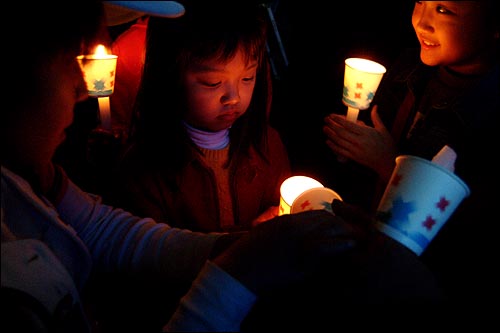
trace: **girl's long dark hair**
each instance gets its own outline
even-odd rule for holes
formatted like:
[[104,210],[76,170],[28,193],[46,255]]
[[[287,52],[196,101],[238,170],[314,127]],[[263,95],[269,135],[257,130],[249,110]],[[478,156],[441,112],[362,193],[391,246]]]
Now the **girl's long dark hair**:
[[186,5],[186,13],[182,17],[174,19],[150,17],[148,24],[144,70],[135,107],[137,119],[136,127],[132,134],[132,140],[157,157],[166,156],[182,156],[183,150],[179,142],[186,139],[187,135],[181,123],[184,110],[184,94],[180,80],[180,75],[190,64],[216,58],[222,61],[228,60],[242,47],[248,59],[257,59],[259,63],[253,97],[247,112],[235,122],[230,131],[231,144],[230,149],[230,156],[234,156],[236,151],[245,155],[252,146],[265,157],[266,126],[271,105],[271,96],[270,71],[266,48],[267,19],[264,7],[254,4],[247,4],[248,1],[198,1],[192,6]]

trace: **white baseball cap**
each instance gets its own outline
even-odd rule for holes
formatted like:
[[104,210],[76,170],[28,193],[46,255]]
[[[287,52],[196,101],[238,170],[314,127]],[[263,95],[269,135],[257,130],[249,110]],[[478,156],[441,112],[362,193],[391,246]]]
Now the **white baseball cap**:
[[178,2],[174,1],[103,1],[108,25],[113,26],[130,22],[144,15],[158,16],[163,17],[174,18],[182,16],[185,12],[184,6]]

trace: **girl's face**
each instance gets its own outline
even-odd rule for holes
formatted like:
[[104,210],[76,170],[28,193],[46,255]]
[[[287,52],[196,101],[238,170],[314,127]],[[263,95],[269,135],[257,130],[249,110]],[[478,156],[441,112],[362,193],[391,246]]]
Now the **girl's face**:
[[492,32],[488,31],[483,8],[479,2],[475,1],[416,1],[412,17],[412,24],[421,46],[420,55],[422,62],[430,66],[446,66],[457,72],[465,74],[472,74],[482,70],[483,63],[483,57],[488,55]]
[[221,63],[215,59],[191,66],[184,74],[183,79],[187,102],[187,109],[183,119],[190,125],[201,130],[214,132],[226,129],[232,126],[235,121],[245,113],[251,101],[255,85],[258,64],[256,60],[245,61],[245,56],[239,50],[232,59],[225,63]]

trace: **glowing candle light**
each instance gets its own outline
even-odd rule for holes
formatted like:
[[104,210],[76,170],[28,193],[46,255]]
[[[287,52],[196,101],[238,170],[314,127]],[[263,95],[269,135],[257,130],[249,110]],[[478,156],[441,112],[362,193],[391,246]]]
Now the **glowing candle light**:
[[313,188],[324,187],[320,182],[312,178],[305,176],[293,176],[286,179],[282,184],[280,188],[280,198],[279,215],[290,214],[290,210],[293,203],[296,198],[305,191]]
[[383,75],[386,71],[385,67],[378,63],[370,60],[359,58],[349,58],[345,60],[345,66],[343,96],[342,101],[348,108],[347,115],[347,119],[353,122],[357,120],[359,110],[363,110],[369,108],[370,104],[374,97],[379,84]]
[[94,54],[90,55],[80,55],[77,58],[82,69],[87,86],[89,96],[98,98],[99,106],[101,127],[107,130],[111,130],[111,120],[109,96],[113,93],[116,73],[117,56],[108,54],[104,45],[98,45],[95,50]]

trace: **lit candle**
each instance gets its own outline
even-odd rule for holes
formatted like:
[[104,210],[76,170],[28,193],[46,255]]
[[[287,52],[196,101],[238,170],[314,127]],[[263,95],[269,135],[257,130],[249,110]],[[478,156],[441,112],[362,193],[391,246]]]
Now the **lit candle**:
[[104,96],[106,97],[99,97],[98,100],[99,111],[101,127],[107,130],[111,130],[111,122],[110,105],[110,101],[109,96]]
[[108,54],[104,45],[97,45],[94,55],[80,55],[77,58],[82,69],[87,86],[89,96],[98,98],[101,126],[103,128],[109,130],[111,129],[111,120],[109,96],[113,93],[115,80],[117,56]]
[[280,188],[280,198],[279,215],[290,214],[290,210],[293,203],[296,198],[305,191],[313,188],[324,187],[320,182],[312,178],[305,176],[293,176],[286,179],[282,184]]
[[379,84],[383,75],[386,71],[385,67],[378,63],[370,60],[359,58],[349,58],[345,60],[345,66],[343,95],[342,102],[348,107],[347,118],[350,121],[355,122],[358,116],[359,110],[363,110],[369,108],[370,104],[374,97]]
[[359,109],[354,108],[350,107],[348,107],[346,119],[352,122],[356,122],[359,113]]

